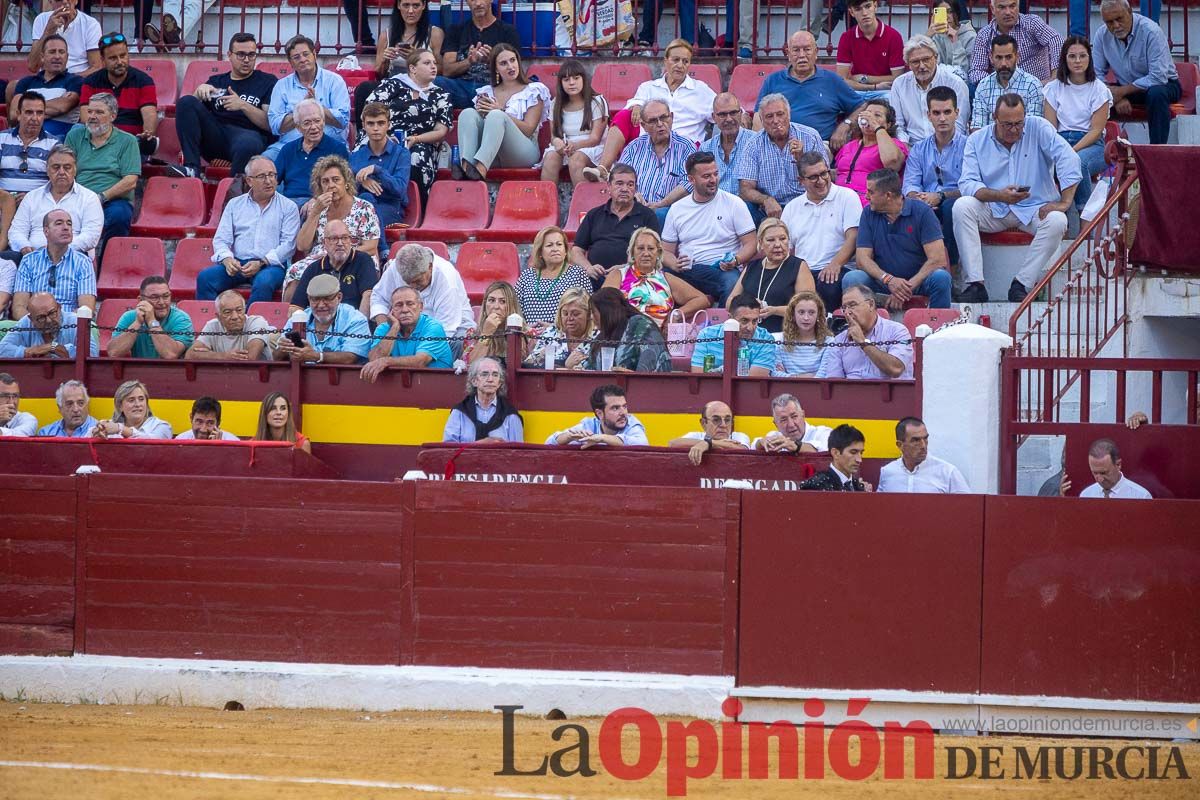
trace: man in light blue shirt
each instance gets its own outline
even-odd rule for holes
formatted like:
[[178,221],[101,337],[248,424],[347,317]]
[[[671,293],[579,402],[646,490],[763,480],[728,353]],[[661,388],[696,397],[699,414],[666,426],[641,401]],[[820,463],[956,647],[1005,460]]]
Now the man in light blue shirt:
[[713,116],[716,130],[711,138],[701,145],[700,150],[712,153],[716,157],[719,173],[719,188],[734,195],[738,195],[738,178],[736,174],[736,167],[740,156],[749,140],[756,134],[742,125],[743,110],[737,96],[724,91],[715,97],[713,103]]
[[591,394],[590,403],[593,415],[583,419],[574,427],[551,434],[546,441],[546,445],[577,445],[582,449],[600,446],[649,445],[644,425],[629,412],[625,390],[615,385],[609,384],[597,387]]
[[453,407],[444,429],[443,441],[465,443],[487,440],[494,441],[523,442],[523,421],[519,413],[504,395],[505,372],[501,363],[494,358],[482,357],[471,363],[468,372],[468,395],[460,403]]
[[403,285],[393,291],[388,319],[376,326],[367,363],[360,372],[361,379],[374,384],[380,373],[389,368],[452,368],[453,358],[448,342],[441,338],[446,336],[443,326],[437,321],[422,313],[423,303],[418,289]]
[[[729,311],[731,319],[738,323],[738,351],[745,347],[747,351],[750,376],[768,376],[775,365],[776,343],[771,334],[758,325],[760,302],[753,293],[743,292],[731,300]],[[698,335],[691,362],[691,372],[705,372],[705,358],[711,355],[714,360],[712,371],[719,372],[723,370],[724,342],[724,322],[705,327]]]
[[90,432],[98,425],[98,421],[89,414],[90,399],[84,384],[77,380],[68,380],[59,386],[55,394],[56,403],[61,415],[58,421],[45,425],[36,432],[38,437],[47,437],[87,438]]
[[738,195],[747,203],[756,226],[767,217],[780,218],[784,204],[804,193],[805,188],[800,180],[797,162],[800,155],[807,151],[820,152],[828,161],[833,159],[816,129],[791,121],[791,110],[787,98],[781,93],[764,96],[759,102],[759,114],[764,128],[749,141],[735,168],[739,180]]
[[905,167],[902,192],[906,197],[921,201],[930,206],[940,219],[949,265],[959,264],[959,255],[953,228],[953,206],[960,196],[959,183],[967,137],[959,124],[960,118],[957,91],[950,86],[937,86],[930,89],[925,98],[928,118],[932,126],[933,134],[915,144],[910,151]]
[[285,46],[285,52],[294,72],[278,81],[272,91],[268,114],[270,132],[280,138],[262,154],[274,160],[283,145],[300,137],[294,114],[296,106],[304,99],[311,98],[319,102],[324,110],[326,135],[345,142],[347,126],[350,118],[350,98],[344,79],[336,73],[321,68],[317,62],[314,43],[307,37],[300,35],[292,38]]
[[1037,116],[1027,116],[1023,100],[1013,93],[1001,96],[994,114],[994,123],[972,134],[967,140],[959,186],[962,195],[953,209],[955,235],[960,255],[963,278],[972,293],[972,302],[986,302],[980,233],[1019,229],[1034,236],[1024,266],[1009,286],[1008,301],[1021,302],[1053,261],[1067,227],[1066,211],[1070,208],[1082,174],[1080,158],[1049,122]]
[[291,335],[291,328],[276,341],[274,359],[298,361],[307,364],[334,364],[347,365],[363,363],[370,349],[371,335],[368,319],[358,310],[341,302],[342,297],[338,280],[334,275],[326,273],[314,277],[309,283],[307,293],[309,307],[306,311],[305,336],[297,343]]
[[1117,79],[1116,85],[1110,85],[1117,115],[1129,115],[1134,103],[1146,105],[1152,145],[1167,143],[1171,118],[1170,105],[1181,98],[1181,89],[1176,68],[1173,62],[1167,37],[1157,23],[1139,14],[1134,14],[1127,0],[1105,0],[1100,7],[1105,28],[1096,32],[1093,39],[1093,58],[1096,75],[1104,81],[1110,68]]
[[271,302],[282,285],[287,264],[293,252],[300,225],[299,210],[294,202],[277,191],[278,174],[275,163],[263,156],[253,156],[247,164],[245,178],[249,192],[229,200],[223,210],[213,243],[214,266],[201,271],[197,277],[196,296],[198,300],[215,300],[220,293],[247,283],[251,285],[250,302]]
[[[28,312],[0,342],[0,358],[57,358],[74,359],[76,355],[76,336],[77,316],[72,312],[64,312],[51,294],[43,292],[32,295],[27,306]],[[90,356],[98,357],[98,339],[93,335],[90,346]]]

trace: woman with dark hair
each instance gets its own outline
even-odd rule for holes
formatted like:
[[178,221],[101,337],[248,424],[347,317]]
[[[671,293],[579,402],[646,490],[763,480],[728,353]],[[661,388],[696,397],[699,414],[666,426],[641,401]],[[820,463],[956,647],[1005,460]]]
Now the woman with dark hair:
[[523,420],[518,410],[505,398],[505,371],[503,365],[494,358],[485,357],[472,362],[468,370],[466,398],[452,408],[444,430],[443,441],[461,443],[466,443],[486,440],[491,441],[523,442]]
[[908,154],[908,146],[896,138],[896,120],[895,111],[885,99],[873,99],[866,102],[857,114],[856,123],[852,126],[851,139],[837,153],[835,160],[837,175],[836,183],[852,189],[858,193],[863,206],[867,206],[867,175],[876,170],[887,167],[901,173]]
[[1056,76],[1043,87],[1045,101],[1043,111],[1044,118],[1055,126],[1061,137],[1070,143],[1080,158],[1085,177],[1078,185],[1074,198],[1076,208],[1083,210],[1093,190],[1092,179],[1106,169],[1104,131],[1113,103],[1112,93],[1107,85],[1096,74],[1092,59],[1091,45],[1083,36],[1067,36],[1061,51]]
[[609,115],[608,104],[604,97],[594,91],[590,78],[582,62],[576,59],[568,59],[561,65],[556,78],[557,89],[551,112],[551,145],[543,152],[542,179],[557,182],[563,164],[569,165],[572,185],[584,180],[582,169],[592,166],[602,153]]
[[[411,169],[409,178],[417,184],[423,203],[427,200],[429,189],[436,177],[439,154],[452,123],[452,108],[449,93],[433,83],[438,73],[438,59],[433,51],[425,48],[417,48],[407,57],[408,70],[406,74],[395,75],[384,80],[365,98],[367,104],[378,101],[389,108],[391,133],[403,142],[410,152]],[[365,133],[360,139],[360,144],[365,138]]]
[[475,180],[483,180],[492,166],[517,168],[534,166],[539,160],[538,131],[548,118],[552,101],[548,88],[539,81],[530,81],[525,72],[518,50],[510,44],[502,43],[492,48],[490,60],[490,84],[477,89],[474,108],[465,109],[460,114],[458,123],[461,169],[466,176]]
[[260,441],[285,441],[294,443],[295,447],[311,453],[310,444],[305,436],[296,429],[289,399],[281,392],[272,392],[265,397],[261,405],[258,425],[254,439]]
[[417,49],[427,49],[440,54],[445,32],[433,23],[427,0],[393,0],[388,26],[381,34],[378,44],[374,66],[378,81],[366,81],[358,85],[354,91],[355,118],[359,118],[369,96],[384,79],[408,73],[408,60]]
[[671,360],[661,331],[655,321],[633,308],[619,289],[608,287],[599,290],[592,295],[594,321],[599,333],[592,347],[587,368],[591,370],[601,370],[603,361],[602,354],[605,349],[615,348],[612,371],[639,372],[671,372]]
[[[934,43],[940,62],[954,69],[965,82],[969,73],[971,57],[976,34],[968,11],[957,2],[950,0],[938,0],[931,9],[930,24],[927,33]],[[946,22],[936,21],[937,9],[946,9]]]

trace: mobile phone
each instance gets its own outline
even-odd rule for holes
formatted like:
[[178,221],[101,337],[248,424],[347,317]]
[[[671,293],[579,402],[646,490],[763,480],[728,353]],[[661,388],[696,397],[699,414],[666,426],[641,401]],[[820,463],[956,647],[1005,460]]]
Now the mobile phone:
[[1026,185],[1018,186],[1017,189],[1018,192],[1029,192],[1032,186]]
[[938,7],[933,9],[932,16],[934,25],[944,25],[948,24],[948,9],[944,7]]
[[300,333],[294,330],[286,331],[285,337],[296,347],[303,347],[303,339]]

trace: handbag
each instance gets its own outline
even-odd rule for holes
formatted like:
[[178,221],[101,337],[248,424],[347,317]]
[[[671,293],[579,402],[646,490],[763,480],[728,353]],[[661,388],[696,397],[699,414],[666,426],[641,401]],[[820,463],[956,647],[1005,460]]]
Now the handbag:
[[1111,178],[1101,178],[1097,183],[1080,214],[1081,220],[1086,221],[1092,221],[1097,217],[1107,202],[1111,183]]
[[694,350],[694,343],[687,341],[691,339],[694,325],[688,322],[681,309],[673,309],[668,318],[666,336],[668,352],[672,358],[689,358]]

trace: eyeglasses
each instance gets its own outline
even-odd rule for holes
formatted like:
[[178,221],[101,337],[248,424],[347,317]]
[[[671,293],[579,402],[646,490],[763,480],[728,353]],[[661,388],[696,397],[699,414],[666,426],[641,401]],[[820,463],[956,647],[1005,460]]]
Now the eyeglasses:
[[849,302],[842,302],[842,309],[845,311],[852,311],[857,308],[861,306],[867,306],[866,302],[853,301]]
[[913,68],[921,66],[931,65],[936,59],[932,56],[921,58],[916,58],[912,59],[907,62],[909,67]]
[[165,292],[167,293],[152,295],[142,295],[143,299],[152,303],[169,302],[171,298],[170,292]]
[[325,241],[334,242],[346,242],[351,241],[352,237],[348,235],[325,235],[324,238]]
[[10,393],[0,393],[0,401],[14,401],[20,399],[20,394],[18,393],[8,392]]
[[125,35],[118,33],[111,34],[108,34],[100,38],[98,44],[101,49],[114,44],[123,44],[127,41]]
[[246,175],[247,179],[260,181],[277,180],[278,174],[275,172],[266,172],[255,175]]
[[668,114],[653,118],[642,117],[642,124],[645,126],[655,126],[668,124],[671,118],[671,114]]
[[35,314],[31,315],[32,320],[36,322],[43,322],[51,320],[59,316],[59,312],[58,308],[43,314]]
[[1003,122],[997,121],[996,123],[997,127],[1012,131],[1022,129],[1025,123],[1024,119],[1014,122]]
[[247,61],[255,60],[258,55],[258,50],[245,52],[231,51],[230,54],[231,58]]
[[498,371],[481,371],[477,373],[477,377],[484,378],[497,378],[501,377],[502,373]]
[[729,111],[715,112],[714,117],[718,119],[726,119],[740,117],[744,113],[740,110]]
[[709,416],[705,420],[711,423],[731,425],[733,424],[734,419],[732,415],[728,416]]
[[816,174],[803,176],[804,180],[813,182],[817,182],[829,180],[830,176],[830,170],[826,170]]
[[935,174],[939,188],[944,185],[943,180],[942,171],[939,165],[935,165],[934,168]]

